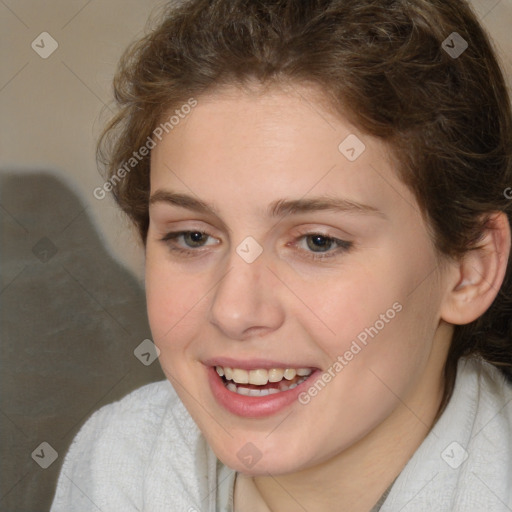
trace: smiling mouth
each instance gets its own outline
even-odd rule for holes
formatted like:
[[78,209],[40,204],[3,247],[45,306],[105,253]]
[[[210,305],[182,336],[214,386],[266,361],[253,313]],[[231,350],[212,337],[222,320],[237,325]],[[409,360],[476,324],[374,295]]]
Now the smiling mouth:
[[284,369],[280,368],[246,370],[227,367],[216,366],[215,369],[217,373],[221,378],[226,388],[230,391],[240,395],[256,397],[279,393],[293,389],[303,382],[308,379],[313,372],[311,368],[301,368],[297,369],[289,368]]

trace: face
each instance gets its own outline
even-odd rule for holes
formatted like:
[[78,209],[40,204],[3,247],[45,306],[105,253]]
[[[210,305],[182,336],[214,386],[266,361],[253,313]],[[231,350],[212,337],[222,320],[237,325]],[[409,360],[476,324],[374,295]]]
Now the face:
[[363,133],[322,107],[318,90],[296,86],[293,90],[275,89],[260,94],[229,88],[197,98],[197,105],[152,149],[150,219],[146,253],[146,287],[149,320],[163,370],[218,457],[227,465],[246,474],[283,474],[303,469],[333,458],[356,443],[392,415],[401,402],[415,395],[433,365],[442,291],[437,257],[415,198],[398,178],[385,144]]

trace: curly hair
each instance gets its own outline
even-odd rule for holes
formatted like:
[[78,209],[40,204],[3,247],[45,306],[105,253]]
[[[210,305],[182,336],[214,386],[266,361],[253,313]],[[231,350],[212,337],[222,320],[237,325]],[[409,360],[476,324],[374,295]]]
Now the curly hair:
[[[379,137],[389,145],[400,164],[396,172],[415,195],[438,252],[455,259],[476,248],[491,212],[503,211],[511,222],[512,202],[505,192],[512,184],[512,114],[506,84],[490,40],[465,0],[188,0],[168,5],[154,28],[144,37],[130,46],[122,57],[113,85],[118,110],[98,143],[98,160],[109,178],[116,177],[116,173],[151,136],[165,114],[190,100],[224,85],[245,86],[250,83],[312,83],[321,87],[333,111],[343,115],[363,132]],[[506,275],[498,295],[484,315],[469,324],[456,326],[444,370],[445,391],[438,415],[443,411],[453,392],[458,358],[475,353],[501,369],[509,378],[512,374],[512,273],[509,259]],[[148,212],[150,155],[146,154],[126,176],[110,187],[119,206],[133,220],[145,245],[149,222]],[[465,41],[468,47],[459,55],[448,52],[457,42]]]

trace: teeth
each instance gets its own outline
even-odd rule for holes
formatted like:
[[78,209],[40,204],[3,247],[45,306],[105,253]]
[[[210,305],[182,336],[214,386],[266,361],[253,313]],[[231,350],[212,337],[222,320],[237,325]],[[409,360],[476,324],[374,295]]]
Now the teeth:
[[224,376],[228,381],[232,381],[238,384],[242,384],[265,385],[269,382],[275,383],[283,381],[283,378],[289,381],[293,379],[297,376],[302,377],[307,377],[312,373],[312,369],[304,368],[295,369],[291,368],[282,369],[276,368],[268,370],[266,369],[257,369],[248,371],[243,369],[216,366],[216,371],[220,377]]
[[305,376],[295,383],[289,385],[282,381],[279,385],[279,389],[273,388],[257,390],[259,389],[251,389],[247,388],[242,385],[237,386],[233,382],[229,382],[226,387],[229,391],[234,392],[240,395],[247,396],[257,397],[262,396],[266,396],[271,394],[275,394],[289,390],[293,389],[306,380],[307,376]]
[[295,369],[286,369],[284,372],[284,378],[288,380],[292,380],[296,375],[297,373]]
[[289,385],[284,382],[286,381],[281,382],[279,386],[280,391],[286,391],[294,388],[305,380],[306,380],[306,377],[304,377],[295,383]]
[[282,380],[284,375],[284,370],[280,369],[272,369],[268,371],[268,376],[269,382],[278,382]]
[[268,382],[268,371],[264,369],[259,369],[257,370],[252,370],[250,371],[248,376],[248,380],[251,384],[258,385],[266,385]]
[[249,372],[245,370],[241,369],[233,369],[232,376],[231,380],[232,380],[237,383],[244,384],[250,383],[249,382]]

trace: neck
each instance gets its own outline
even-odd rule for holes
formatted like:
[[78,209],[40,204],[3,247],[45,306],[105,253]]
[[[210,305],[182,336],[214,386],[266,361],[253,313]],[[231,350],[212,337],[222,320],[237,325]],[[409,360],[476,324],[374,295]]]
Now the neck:
[[[241,487],[252,488],[251,494],[255,499],[252,506],[246,509],[261,512],[295,512],[299,510],[314,510],[318,512],[337,510],[341,512],[369,512],[397,477],[428,434],[434,424],[444,391],[443,365],[438,363],[428,366],[414,390],[407,397],[401,397],[397,406],[385,421],[349,448],[320,464],[291,474],[272,476],[242,477]],[[439,361],[437,355],[431,357]]]

